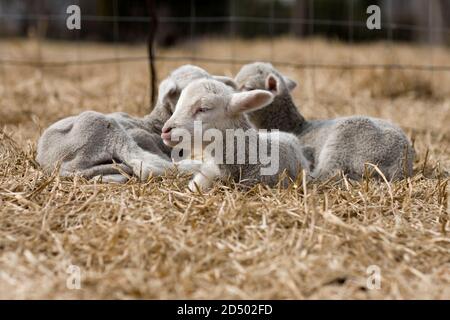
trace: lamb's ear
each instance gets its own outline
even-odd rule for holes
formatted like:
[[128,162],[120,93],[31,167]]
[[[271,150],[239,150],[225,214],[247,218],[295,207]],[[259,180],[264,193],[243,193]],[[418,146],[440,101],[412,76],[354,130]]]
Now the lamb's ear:
[[265,90],[251,90],[253,91],[242,92],[233,94],[230,102],[228,108],[229,112],[236,114],[253,111],[264,107],[269,104],[273,101],[273,94]]
[[275,94],[280,93],[280,82],[277,76],[271,73],[271,74],[268,75],[265,82],[265,89]]
[[215,80],[219,81],[232,88],[235,90],[237,90],[237,85],[235,81],[232,78],[224,76],[218,76],[214,75],[211,77]]
[[176,101],[173,100],[176,98],[177,88],[177,86],[175,82],[171,79],[170,78],[162,81],[159,87],[158,99],[160,103],[165,104],[169,102],[169,101],[175,104]]
[[283,77],[285,83],[289,91],[291,91],[297,87],[297,83],[293,80],[289,78],[285,77]]

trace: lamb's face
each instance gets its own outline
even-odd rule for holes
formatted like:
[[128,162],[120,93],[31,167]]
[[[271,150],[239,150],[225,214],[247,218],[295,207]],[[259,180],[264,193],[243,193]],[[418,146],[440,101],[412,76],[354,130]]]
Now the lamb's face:
[[186,134],[189,134],[191,138],[195,136],[195,130],[200,129],[204,132],[209,129],[213,129],[224,131],[227,129],[236,129],[241,123],[243,113],[253,111],[263,107],[272,102],[273,96],[270,92],[261,90],[256,90],[249,92],[235,93],[233,89],[221,82],[211,79],[201,79],[193,82],[184,89],[181,94],[173,114],[167,121],[162,129],[161,136],[165,144],[173,147],[179,142],[171,140],[174,138],[182,137]]
[[187,132],[193,137],[194,135],[194,129],[199,129],[200,125],[203,132],[211,128],[222,130],[231,126],[231,121],[235,120],[236,115],[232,115],[227,112],[227,107],[233,92],[231,88],[220,82],[210,79],[202,79],[193,82],[184,89],[181,94],[173,114],[163,127],[161,136],[166,145],[173,146],[178,142],[171,141],[171,137],[178,137]]
[[296,83],[292,80],[280,74],[270,63],[255,62],[257,63],[248,64],[243,66],[234,79],[239,91],[249,91],[257,89],[266,90],[270,91],[275,94],[281,94],[285,92],[291,91],[296,87]]

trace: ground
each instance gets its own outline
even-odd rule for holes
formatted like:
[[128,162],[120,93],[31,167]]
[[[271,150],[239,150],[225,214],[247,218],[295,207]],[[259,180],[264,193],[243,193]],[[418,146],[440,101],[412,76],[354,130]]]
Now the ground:
[[[412,179],[391,183],[369,180],[358,182],[344,180],[319,184],[306,184],[299,180],[287,189],[269,188],[261,185],[245,192],[228,185],[217,185],[209,195],[186,191],[188,178],[171,175],[141,183],[134,180],[125,185],[111,185],[44,175],[34,160],[37,140],[42,130],[59,119],[86,110],[106,112],[124,111],[139,117],[150,111],[147,62],[137,59],[129,62],[48,68],[0,64],[0,298],[100,298],[242,298],[259,299],[278,298],[409,299],[450,299],[450,239],[448,186],[450,163],[450,71],[361,69],[355,70],[278,68],[300,84],[294,92],[295,101],[307,119],[321,119],[353,114],[362,114],[388,119],[400,125],[412,140],[417,154]],[[168,56],[192,55],[206,57],[334,64],[361,63],[450,66],[450,50],[391,43],[349,45],[317,39],[301,41],[281,37],[271,43],[267,40],[235,41],[207,39],[173,49],[158,49],[158,54]],[[1,59],[61,61],[69,59],[116,58],[123,56],[146,56],[145,46],[85,44],[10,39],[0,41]],[[213,73],[233,76],[240,68],[239,64],[196,63]],[[160,80],[180,64],[194,61],[159,60],[156,64]],[[78,270],[81,276],[80,289],[74,289]]]

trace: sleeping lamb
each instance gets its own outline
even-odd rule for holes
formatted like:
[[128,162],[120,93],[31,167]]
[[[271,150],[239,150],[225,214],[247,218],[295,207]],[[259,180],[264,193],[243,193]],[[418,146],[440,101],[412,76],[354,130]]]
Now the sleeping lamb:
[[[205,134],[199,138],[203,139],[197,145],[204,154],[204,163],[189,185],[190,190],[198,188],[202,190],[209,188],[215,178],[231,177],[235,181],[248,186],[261,182],[272,186],[281,181],[285,185],[289,180],[281,174],[286,173],[289,178],[295,179],[298,174],[303,168],[307,173],[310,165],[304,156],[303,149],[295,135],[284,132],[268,132],[261,133],[251,127],[243,115],[246,112],[259,109],[271,103],[273,99],[273,94],[265,90],[256,90],[249,92],[236,92],[224,84],[212,79],[199,79],[188,85],[181,94],[173,114],[163,127],[161,136],[166,144],[173,147],[179,143],[174,138],[182,137],[191,143],[190,137],[196,136],[196,125],[200,125]],[[263,152],[271,152],[271,158],[277,165],[270,168],[261,162]],[[211,141],[210,137],[214,137],[217,148],[208,149],[210,145],[207,141]],[[249,140],[248,144],[243,140],[234,139],[245,136]],[[270,150],[261,146],[266,143],[271,146]],[[204,138],[209,135],[208,139]]]
[[[166,170],[177,166],[180,171],[193,172],[199,165],[199,161],[183,161],[178,164],[174,164],[169,157],[171,149],[164,145],[160,137],[161,129],[164,123],[171,115],[182,89],[194,80],[201,78],[212,78],[206,71],[198,67],[190,65],[185,65],[173,71],[159,86],[158,102],[151,114],[142,118],[134,118],[125,113],[104,114],[93,111],[87,111],[75,116],[65,118],[55,123],[45,130],[38,142],[36,159],[46,173],[50,173],[60,164],[59,174],[63,176],[78,174],[88,179],[101,175],[104,182],[125,182],[129,179],[125,175],[138,177],[142,180],[146,180],[150,174],[160,175]],[[214,77],[229,84],[234,84],[228,77]]]
[[264,89],[273,93],[275,97],[272,103],[265,108],[254,111],[248,114],[248,119],[256,128],[277,129],[293,133],[297,136],[302,145],[311,147],[313,151],[311,155],[314,165],[314,169],[311,175],[313,179],[323,180],[331,177],[342,171],[350,178],[358,180],[364,175],[366,162],[376,165],[388,180],[401,179],[412,175],[412,166],[414,158],[414,150],[403,131],[395,125],[385,120],[363,116],[354,116],[325,120],[308,121],[304,119],[293,102],[290,92],[295,88],[296,83],[280,74],[271,64],[257,62],[243,66],[234,79],[240,91],[250,91],[258,89]]

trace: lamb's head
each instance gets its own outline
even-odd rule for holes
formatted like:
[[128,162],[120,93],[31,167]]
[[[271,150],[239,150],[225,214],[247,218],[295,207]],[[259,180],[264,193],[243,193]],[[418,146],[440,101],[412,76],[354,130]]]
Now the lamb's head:
[[162,130],[161,137],[166,145],[173,146],[179,143],[171,139],[175,137],[181,137],[187,134],[194,137],[195,121],[199,123],[203,132],[209,129],[217,129],[223,131],[240,127],[243,120],[243,113],[259,109],[271,103],[273,99],[273,95],[269,92],[265,90],[255,90],[247,92],[235,92],[231,87],[226,85],[222,82],[212,79],[200,79],[191,83],[182,91],[173,114],[165,124]]
[[159,87],[158,98],[158,104],[164,107],[171,114],[174,112],[176,104],[183,89],[187,87],[188,84],[198,79],[207,78],[212,78],[222,82],[233,88],[236,88],[233,79],[223,76],[213,76],[203,69],[197,66],[191,65],[184,65],[171,72],[171,73],[166,79],[162,81]]
[[240,91],[249,91],[259,89],[267,90],[277,95],[290,92],[297,86],[296,82],[284,76],[280,73],[269,63],[259,62],[248,64],[243,66],[236,76],[234,80],[236,82],[237,86]]

